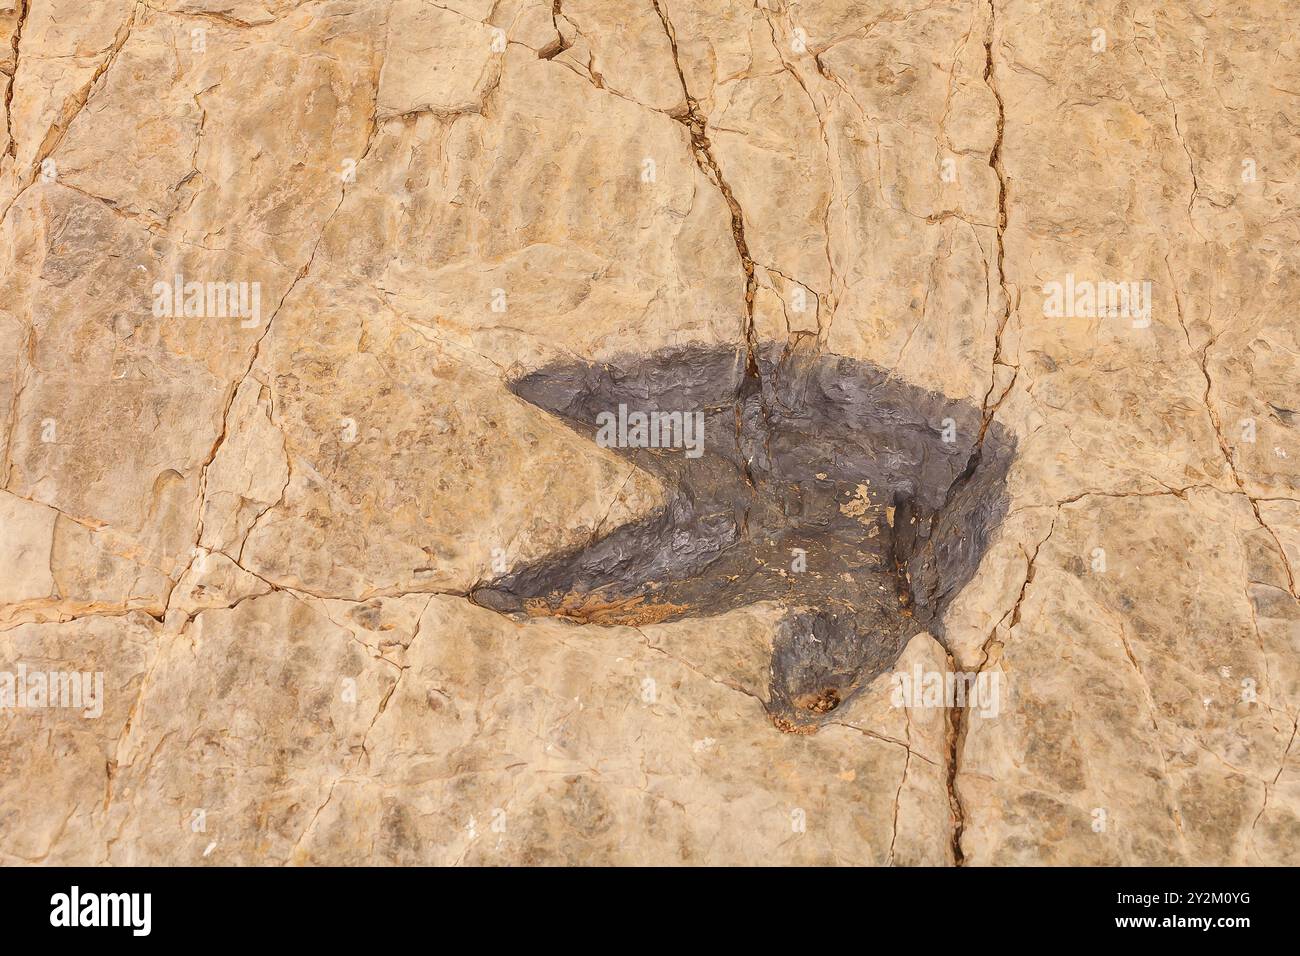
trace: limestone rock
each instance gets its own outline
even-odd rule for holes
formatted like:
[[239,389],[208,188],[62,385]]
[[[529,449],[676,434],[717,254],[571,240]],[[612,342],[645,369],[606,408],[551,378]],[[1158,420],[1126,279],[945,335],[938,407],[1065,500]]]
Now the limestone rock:
[[[66,864],[1290,864],[1300,863],[1300,421],[1297,324],[1296,14],[1284,5],[927,3],[659,0],[154,0],[0,0],[0,820],[0,862]],[[789,601],[771,600],[608,624],[500,613],[474,600],[484,584],[534,562],[587,553],[591,543],[673,505],[677,488],[513,393],[511,383],[557,362],[589,367],[688,345],[736,354],[736,436],[770,374],[792,388],[809,367],[841,355],[970,409],[957,444],[978,454],[989,431],[1010,436],[1004,498],[974,576],[944,595],[942,619],[913,627],[898,659],[845,694],[811,693],[808,721],[785,725],[771,711]],[[927,515],[861,484],[862,534],[963,549],[962,535],[926,537],[950,502]],[[808,520],[793,505],[763,526]]]

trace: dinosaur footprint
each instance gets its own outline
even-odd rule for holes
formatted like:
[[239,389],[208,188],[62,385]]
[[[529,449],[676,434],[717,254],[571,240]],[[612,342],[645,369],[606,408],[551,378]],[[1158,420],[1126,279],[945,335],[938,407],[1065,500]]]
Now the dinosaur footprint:
[[644,518],[622,525],[582,549],[542,559],[473,589],[472,600],[502,613],[559,616],[583,623],[636,625],[715,615],[757,602],[775,602],[788,609],[774,644],[769,711],[782,730],[809,730],[859,688],[893,664],[909,638],[923,629],[939,635],[942,611],[973,575],[1006,506],[1004,483],[1015,445],[1001,426],[983,422],[978,408],[891,378],[883,368],[843,357],[770,346],[759,353],[757,381],[747,374],[745,352],[689,345],[600,364],[573,362],[549,366],[510,383],[514,393],[657,476],[669,493],[665,506]]

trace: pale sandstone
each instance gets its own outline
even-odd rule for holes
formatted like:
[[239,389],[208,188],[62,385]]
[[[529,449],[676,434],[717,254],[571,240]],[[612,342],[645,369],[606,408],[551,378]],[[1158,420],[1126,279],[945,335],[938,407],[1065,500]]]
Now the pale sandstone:
[[[1295,864],[1299,858],[1300,446],[1297,429],[1297,60],[1294,14],[1282,5],[794,2],[390,0],[0,0],[0,442],[0,671],[18,665],[104,672],[105,713],[92,721],[60,709],[0,711],[0,861],[11,863],[392,863]],[[468,602],[466,592],[503,569],[584,543],[664,501],[658,482],[509,393],[506,381],[554,360],[606,358],[691,342],[745,348],[751,308],[755,341],[811,342],[987,410],[1018,439],[1007,514],[975,577],[947,612],[942,640],[916,635],[897,667],[996,673],[1003,693],[998,714],[892,705],[888,674],[849,700],[816,735],[780,734],[764,711],[778,607],[636,628],[514,621]],[[1152,321],[1046,317],[1044,286],[1065,277],[1152,282]],[[258,320],[154,317],[152,285],[174,277],[260,284]]]

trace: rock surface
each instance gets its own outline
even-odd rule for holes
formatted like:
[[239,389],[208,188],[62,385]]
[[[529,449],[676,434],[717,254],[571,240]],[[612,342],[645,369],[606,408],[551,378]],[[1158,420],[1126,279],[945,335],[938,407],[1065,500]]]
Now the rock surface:
[[[1293,12],[1281,4],[614,0],[0,0],[0,442],[0,672],[102,674],[102,696],[80,709],[0,697],[0,864],[684,863],[689,864],[1295,864],[1300,861],[1300,464],[1298,375],[1300,49]],[[661,507],[669,493],[655,477],[512,394],[508,383],[555,362],[594,363],[684,346],[846,356],[972,408],[1015,440],[1003,517],[976,571],[933,631],[913,636],[893,669],[825,713],[817,733],[781,733],[767,714],[784,607],[770,601],[661,623],[586,625],[551,617],[520,621],[471,602],[471,590],[513,568],[576,549]],[[899,689],[961,672],[983,691],[975,704]]]

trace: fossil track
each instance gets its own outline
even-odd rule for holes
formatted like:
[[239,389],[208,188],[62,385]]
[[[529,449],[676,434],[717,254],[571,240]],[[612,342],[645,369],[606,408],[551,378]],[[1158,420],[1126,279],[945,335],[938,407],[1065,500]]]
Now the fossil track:
[[[892,665],[908,639],[924,629],[936,634],[943,609],[974,574],[991,532],[1005,512],[1004,481],[1014,449],[1010,438],[996,422],[982,433],[979,408],[890,378],[883,368],[839,356],[765,348],[760,355],[762,389],[735,403],[748,358],[742,349],[683,347],[601,364],[565,363],[543,368],[511,383],[513,392],[591,438],[612,435],[615,416],[621,416],[617,451],[659,478],[669,493],[665,505],[645,518],[620,526],[584,548],[540,560],[473,589],[472,600],[502,613],[559,616],[583,623],[635,625],[717,614],[762,601],[777,602],[788,610],[774,643],[768,708],[778,728],[807,732],[873,677]],[[653,422],[699,420],[703,429],[691,447],[628,447],[650,442],[636,427],[636,412]]]

